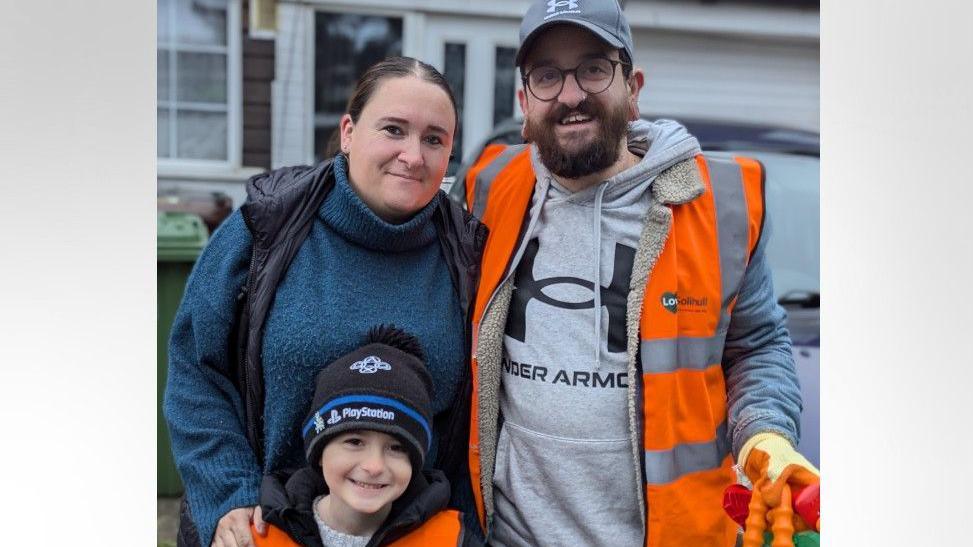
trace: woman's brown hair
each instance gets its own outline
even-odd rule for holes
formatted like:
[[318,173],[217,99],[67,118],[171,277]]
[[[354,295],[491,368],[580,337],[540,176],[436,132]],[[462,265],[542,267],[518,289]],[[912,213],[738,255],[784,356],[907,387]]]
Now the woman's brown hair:
[[[414,58],[397,56],[388,58],[377,63],[368,68],[358,80],[347,105],[346,112],[351,118],[353,122],[357,123],[361,113],[371,98],[374,92],[385,79],[412,76],[440,87],[447,95],[453,107],[455,120],[454,135],[459,125],[459,118],[455,98],[448,83],[442,74],[432,66]],[[334,128],[323,148],[322,158],[329,158],[341,151],[341,130],[339,126]]]
[[346,113],[350,115],[352,121],[357,123],[361,113],[371,98],[374,92],[385,79],[410,76],[414,76],[439,87],[446,93],[453,107],[455,123],[454,132],[458,129],[459,121],[458,111],[455,98],[449,85],[444,76],[432,66],[417,59],[409,57],[390,57],[371,66],[359,79],[347,105]]

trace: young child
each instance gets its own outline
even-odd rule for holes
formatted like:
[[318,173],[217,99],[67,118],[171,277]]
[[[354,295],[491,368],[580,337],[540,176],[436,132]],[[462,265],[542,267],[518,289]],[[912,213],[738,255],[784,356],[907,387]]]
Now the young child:
[[256,546],[293,546],[297,545],[331,547],[467,545],[473,541],[463,531],[459,512],[445,509],[450,495],[449,483],[441,471],[422,472],[422,466],[431,442],[431,414],[432,380],[424,364],[424,356],[417,340],[399,329],[383,326],[370,330],[365,345],[335,360],[317,375],[312,407],[302,429],[308,466],[287,477],[283,474],[266,476],[261,486],[261,510],[268,525],[265,537],[251,529]]

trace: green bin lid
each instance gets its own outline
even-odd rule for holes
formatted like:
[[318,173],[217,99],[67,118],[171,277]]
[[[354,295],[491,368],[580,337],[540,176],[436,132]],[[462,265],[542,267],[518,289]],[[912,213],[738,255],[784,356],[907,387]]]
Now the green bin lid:
[[157,215],[157,259],[161,261],[194,261],[208,241],[208,231],[204,223],[199,215],[190,213],[159,211]]

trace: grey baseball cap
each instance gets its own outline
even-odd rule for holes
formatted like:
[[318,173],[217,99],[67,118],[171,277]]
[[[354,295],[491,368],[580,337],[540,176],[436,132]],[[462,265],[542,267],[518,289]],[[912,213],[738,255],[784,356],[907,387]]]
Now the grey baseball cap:
[[630,27],[617,0],[533,0],[523,19],[520,30],[520,46],[516,54],[515,63],[520,67],[531,44],[546,28],[558,24],[571,24],[585,28],[613,47],[624,50],[630,59],[634,59],[633,46]]

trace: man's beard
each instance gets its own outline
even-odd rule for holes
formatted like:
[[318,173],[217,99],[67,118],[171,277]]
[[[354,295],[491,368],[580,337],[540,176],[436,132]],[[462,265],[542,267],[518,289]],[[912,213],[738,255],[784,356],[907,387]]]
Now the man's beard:
[[[608,109],[598,101],[587,98],[573,108],[560,103],[543,119],[536,121],[527,120],[525,127],[525,137],[536,144],[543,164],[555,175],[570,179],[577,179],[603,170],[613,165],[619,158],[619,141],[627,136],[628,124],[628,108],[624,102],[619,102]],[[597,123],[600,130],[589,143],[574,152],[566,152],[559,144],[555,129],[559,121],[572,113],[579,113],[590,118]]]

